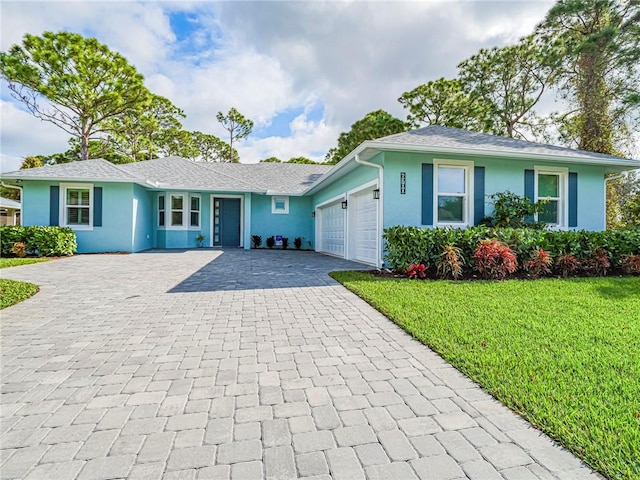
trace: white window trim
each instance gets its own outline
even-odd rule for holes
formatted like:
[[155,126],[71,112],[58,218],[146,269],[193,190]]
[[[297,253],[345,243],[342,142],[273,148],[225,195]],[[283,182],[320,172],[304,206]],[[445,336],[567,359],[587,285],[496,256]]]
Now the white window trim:
[[[434,159],[433,163],[434,167],[434,181],[433,216],[434,226],[444,226],[462,228],[473,226],[474,212],[474,187],[473,182],[474,162],[463,160],[450,160]],[[451,194],[438,191],[438,167],[456,167],[465,169],[465,195],[457,194]],[[438,195],[457,196],[466,197],[465,207],[463,210],[463,222],[442,222],[438,221]]]
[[[188,225],[190,230],[200,230],[202,225],[202,199],[200,194],[189,194],[188,199],[189,209],[188,207],[189,216],[188,221]],[[198,212],[199,224],[196,226],[191,225],[191,216],[193,212]],[[199,210],[192,210],[191,205],[192,207],[191,200],[193,198],[199,198]]]
[[[60,183],[59,200],[60,207],[59,216],[59,225],[72,228],[73,230],[82,231],[93,231],[93,213],[94,207],[93,188],[94,188],[93,184],[85,183]],[[67,189],[89,189],[89,225],[69,225],[68,220],[66,199],[67,197]]]
[[[167,197],[166,193],[162,192],[157,195],[156,199],[157,221],[157,227],[161,229],[162,229],[166,228],[167,224],[167,214],[166,216],[167,208]],[[164,225],[160,225],[160,212],[164,212],[165,216],[164,221]],[[164,208],[162,209],[159,208],[159,201],[160,197],[164,197]]]
[[[188,201],[188,194],[185,192],[167,192],[167,196],[165,198],[165,211],[169,211],[169,215],[165,214],[165,228],[169,230],[183,230],[188,228],[188,223],[185,218],[189,208],[185,208],[186,204]],[[181,211],[183,215],[182,216],[182,225],[172,225],[172,215],[174,211]],[[172,199],[175,197],[182,197],[183,203],[183,207],[181,210],[173,209],[172,204]],[[167,197],[168,199],[168,209],[167,206]]]
[[[272,206],[271,213],[274,214],[289,214],[289,197],[287,196],[272,196]],[[283,200],[285,205],[285,206],[284,210],[280,210],[276,209],[276,201]]]
[[[534,166],[534,199],[535,203],[548,197],[538,197],[538,176],[542,174],[559,175],[559,197],[558,202],[559,224],[548,224],[549,228],[566,229],[568,224],[568,168],[564,167],[538,166]],[[536,214],[534,218],[538,222],[538,214]]]

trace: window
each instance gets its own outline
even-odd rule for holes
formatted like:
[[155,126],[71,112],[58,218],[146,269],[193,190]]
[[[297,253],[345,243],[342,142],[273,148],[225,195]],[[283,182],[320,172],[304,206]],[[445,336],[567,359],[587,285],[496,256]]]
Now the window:
[[158,195],[158,201],[157,205],[158,211],[158,226],[176,230],[185,229],[199,229],[201,225],[201,196],[197,194],[163,192]]
[[537,215],[536,221],[543,222],[551,226],[561,227],[565,226],[566,213],[565,210],[567,205],[566,198],[568,170],[561,168],[544,167],[535,169],[536,175],[536,183],[535,188],[536,196],[535,201],[545,200],[549,201]]
[[470,224],[471,199],[470,190],[470,174],[472,166],[472,162],[460,162],[451,163],[434,163],[435,171],[434,179],[435,185],[434,189],[436,193],[435,197],[436,224],[455,225],[461,226]]
[[60,184],[60,190],[62,210],[61,226],[68,226],[77,229],[93,229],[93,224],[92,212],[93,204],[93,186],[89,184]]
[[159,195],[158,198],[158,226],[163,227],[165,226],[165,196],[163,195]]
[[201,199],[199,195],[191,195],[190,198],[190,227],[200,227],[200,211]]
[[272,197],[272,214],[289,214],[289,197]]
[[184,225],[184,195],[174,195],[170,195],[171,219],[171,225],[172,227]]

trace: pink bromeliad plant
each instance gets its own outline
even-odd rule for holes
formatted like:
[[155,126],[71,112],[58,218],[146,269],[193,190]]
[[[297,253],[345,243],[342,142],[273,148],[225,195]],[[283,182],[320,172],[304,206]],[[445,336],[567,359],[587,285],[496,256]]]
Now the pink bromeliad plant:
[[426,278],[426,266],[423,264],[411,264],[405,272],[407,276],[411,279],[422,279]]

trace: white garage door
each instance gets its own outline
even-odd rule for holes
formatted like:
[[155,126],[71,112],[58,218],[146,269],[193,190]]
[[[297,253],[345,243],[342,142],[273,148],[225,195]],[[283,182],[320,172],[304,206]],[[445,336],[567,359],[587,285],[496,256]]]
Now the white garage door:
[[373,189],[358,193],[355,199],[355,218],[352,224],[354,230],[349,233],[353,235],[353,258],[358,261],[375,264],[377,260],[377,239],[378,231],[377,224],[378,216],[377,207],[379,200],[373,199]]
[[344,219],[345,215],[341,205],[341,200],[330,205],[319,208],[320,223],[320,246],[319,251],[344,257],[345,249],[345,230]]

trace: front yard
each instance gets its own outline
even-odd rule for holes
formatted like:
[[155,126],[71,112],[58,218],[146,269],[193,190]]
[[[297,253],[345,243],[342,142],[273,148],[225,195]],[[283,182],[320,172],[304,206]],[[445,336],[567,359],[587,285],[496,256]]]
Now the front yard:
[[[38,287],[31,283],[5,279],[0,278],[0,310],[8,307],[25,300],[37,293]],[[0,269],[5,268],[42,262],[51,260],[48,258],[0,258]]]
[[490,393],[608,477],[618,479],[640,478],[640,331],[640,278],[611,278],[548,279],[535,281],[472,282],[424,281],[381,278],[358,272],[337,272],[334,277],[482,386]]

